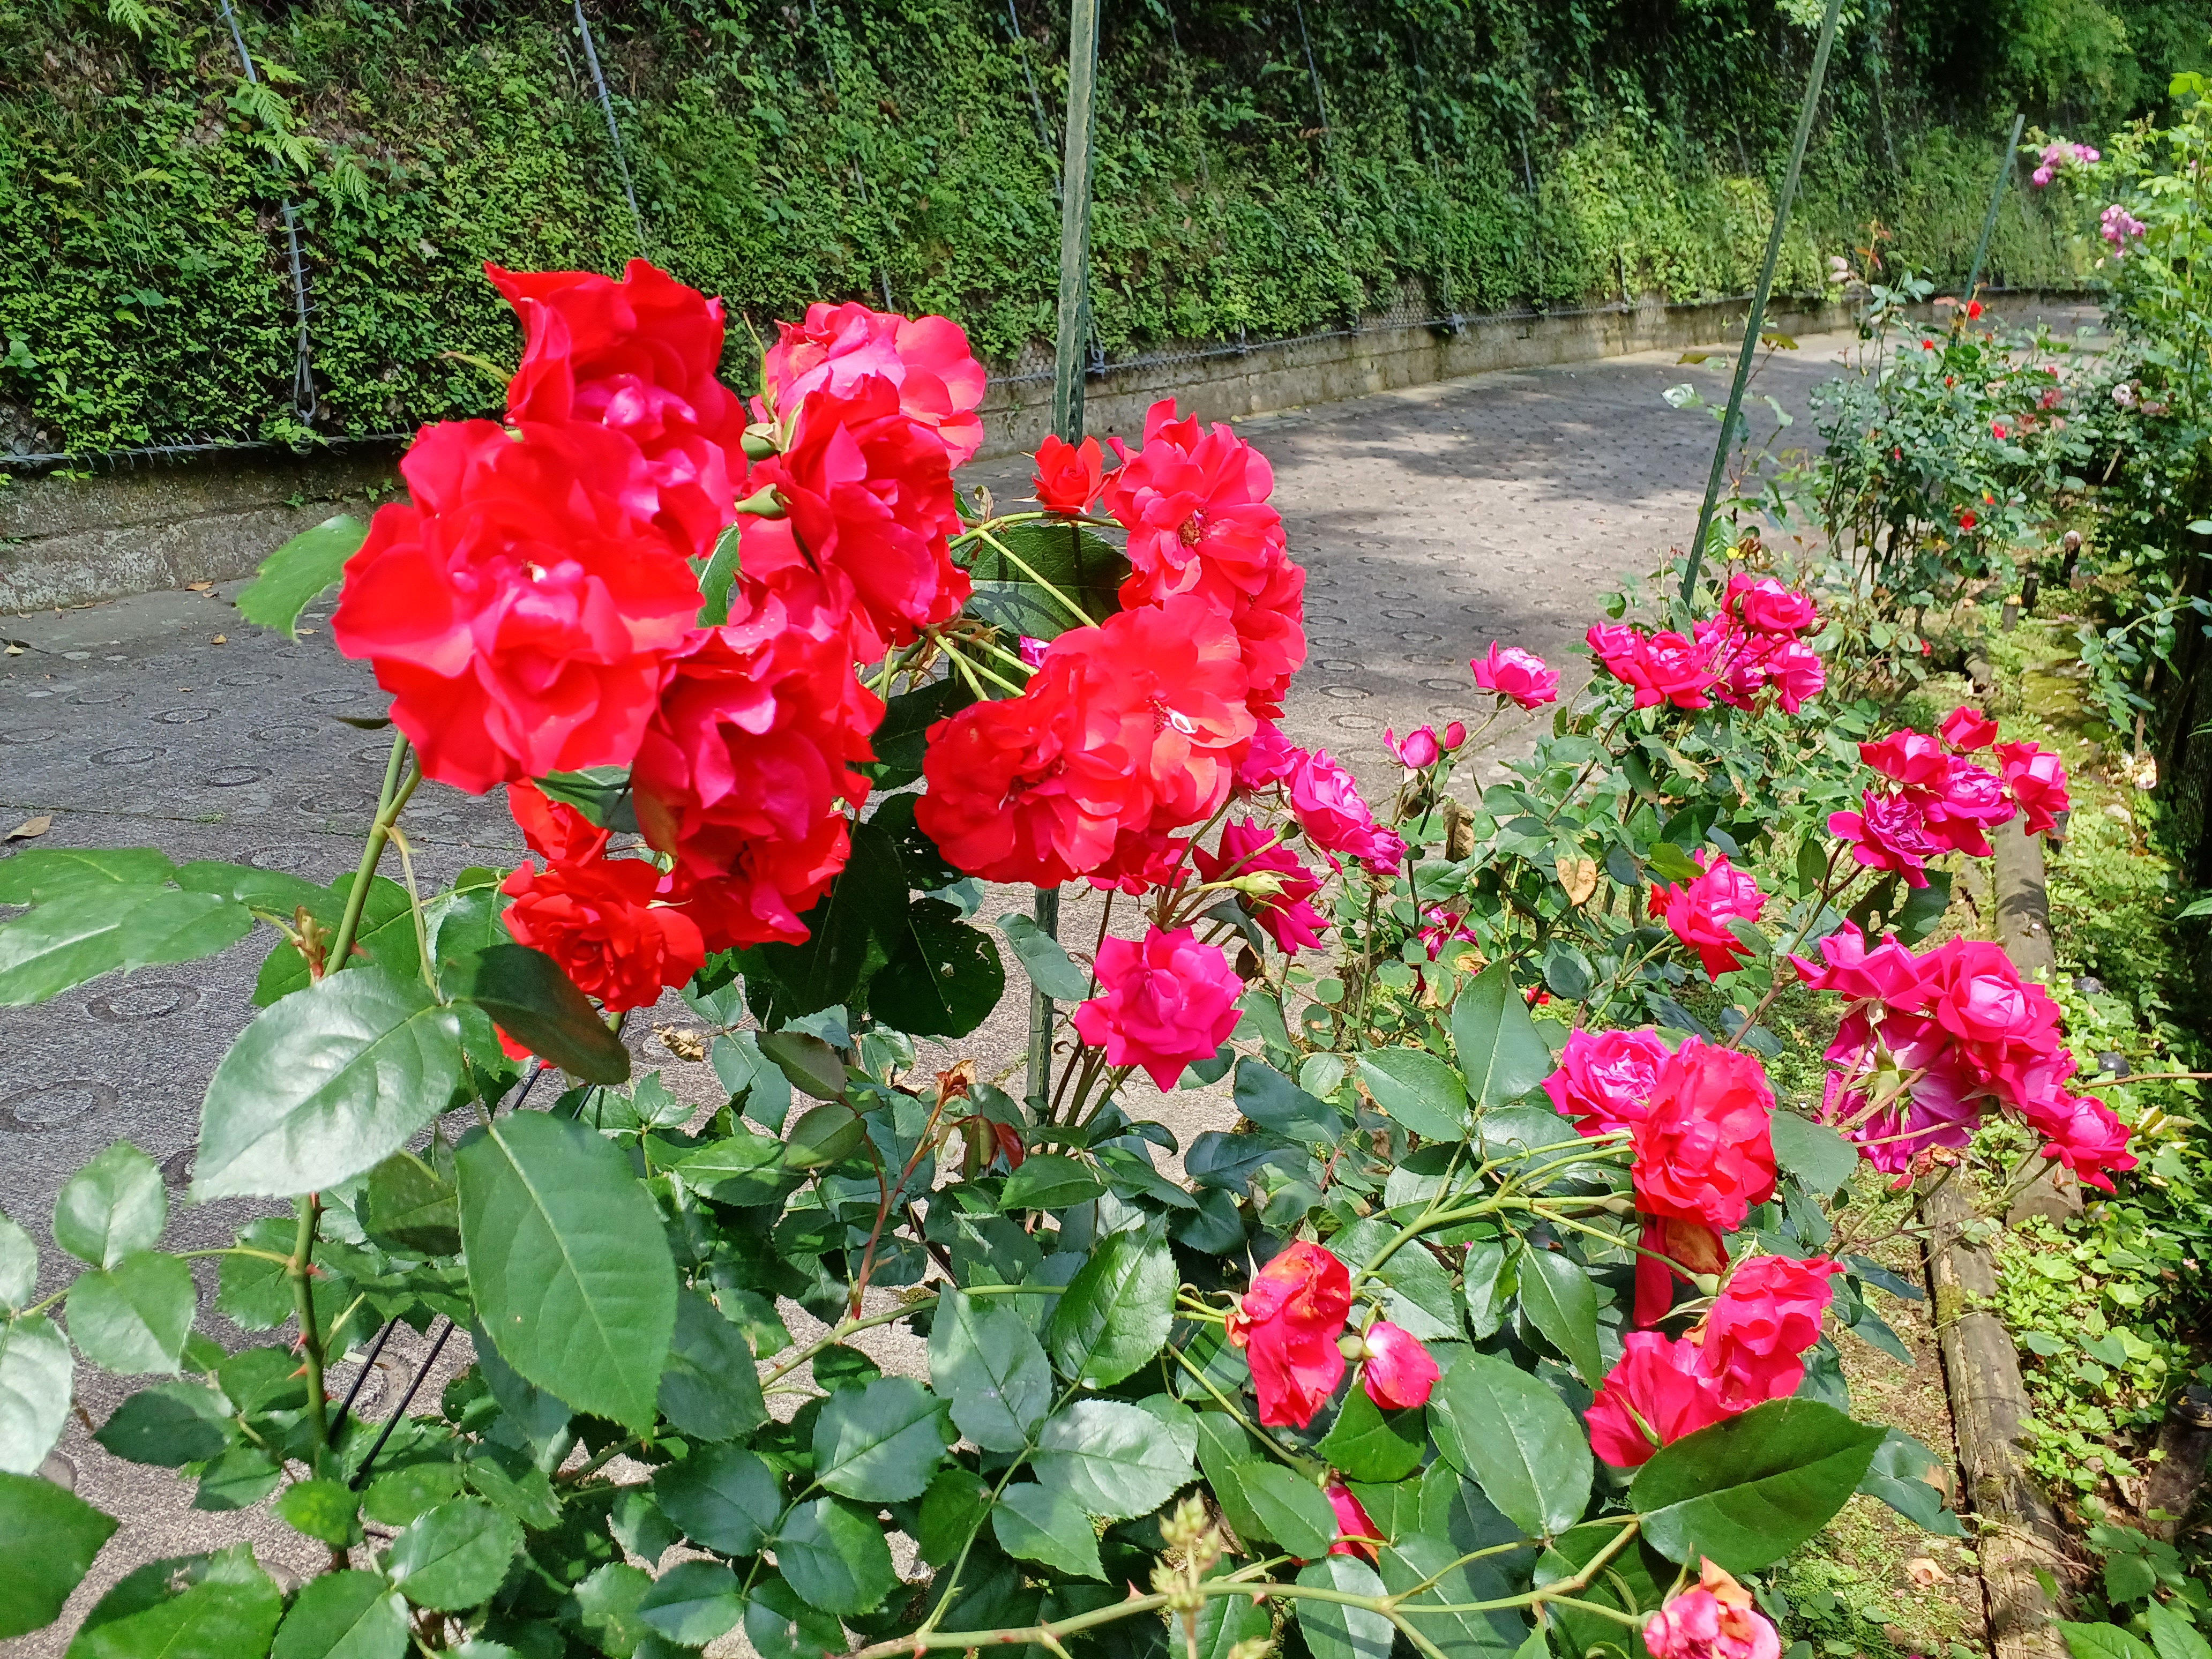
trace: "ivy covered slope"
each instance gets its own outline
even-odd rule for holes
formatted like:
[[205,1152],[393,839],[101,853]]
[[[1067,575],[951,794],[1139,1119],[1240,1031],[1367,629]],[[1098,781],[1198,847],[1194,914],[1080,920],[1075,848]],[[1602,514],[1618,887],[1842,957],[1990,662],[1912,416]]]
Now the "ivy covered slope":
[[[483,299],[480,262],[613,270],[640,250],[568,9],[495,0],[409,9],[313,3],[239,9],[261,81],[245,82],[229,31],[212,8],[9,3],[0,9],[0,418],[15,448],[88,450],[206,434],[294,436],[295,319],[281,205],[296,204],[311,292],[316,432],[362,435],[491,408],[495,389],[466,360],[512,350]],[[1335,0],[1270,13],[1209,3],[1116,12],[1106,21],[1095,257],[1099,337],[1110,353],[1164,341],[1291,336],[1407,300],[1434,313],[1613,299],[1623,284],[1686,299],[1747,289],[1809,49],[1805,20],[1757,0],[1697,7],[1478,5],[1462,10]],[[1010,362],[1050,329],[1065,39],[1056,8],[1017,3],[1022,43],[988,0],[776,9],[741,0],[623,7],[595,23],[653,255],[763,324],[818,296],[867,296],[962,318],[988,360]],[[2132,52],[2178,66],[2203,52],[2204,28],[2171,21],[2162,0],[2065,7],[2064,28],[2039,25],[2045,0],[2021,0],[2010,30],[1959,27],[1939,6],[1915,0],[1851,13],[1782,274],[1787,289],[1818,290],[1826,254],[1864,242],[1877,220],[1893,253],[1956,280],[1968,262],[2003,119],[2015,98],[2091,100],[2116,119],[2146,101]],[[2013,284],[2072,281],[2073,259],[2046,215],[2016,199],[1999,226],[1990,270]]]

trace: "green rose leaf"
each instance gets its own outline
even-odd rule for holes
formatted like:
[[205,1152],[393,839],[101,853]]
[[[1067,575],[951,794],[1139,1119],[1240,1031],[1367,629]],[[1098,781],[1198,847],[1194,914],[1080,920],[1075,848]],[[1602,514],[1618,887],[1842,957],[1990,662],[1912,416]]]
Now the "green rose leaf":
[[1579,1519],[1589,1500],[1594,1471],[1592,1453],[1579,1421],[1548,1387],[1503,1359],[1478,1352],[1462,1355],[1441,1376],[1429,1402],[1431,1425],[1449,1462],[1476,1481],[1497,1509],[1527,1534],[1548,1535],[1562,1531]]
[[833,1100],[808,1109],[792,1124],[782,1146],[782,1160],[791,1170],[804,1170],[830,1167],[858,1152],[866,1139],[866,1124],[850,1107]]
[[1091,1389],[1105,1388],[1128,1376],[1157,1355],[1170,1334],[1179,1275],[1165,1239],[1149,1230],[1121,1231],[1107,1237],[1069,1283],[1053,1314],[1047,1343],[1054,1361],[1062,1374]]
[[1439,1058],[1411,1047],[1374,1050],[1357,1057],[1358,1074],[1384,1112],[1413,1133],[1428,1140],[1450,1142],[1459,1140],[1466,1132],[1468,1097],[1459,1076]]
[[[1392,1593],[1403,1595],[1425,1583],[1431,1586],[1408,1599],[1407,1606],[1417,1607],[1425,1602],[1453,1607],[1510,1597],[1516,1587],[1496,1557],[1469,1562],[1459,1559],[1466,1553],[1455,1540],[1421,1532],[1409,1532],[1382,1553],[1380,1570],[1383,1583]],[[1490,1613],[1425,1613],[1418,1618],[1418,1627],[1449,1659],[1501,1659],[1517,1651],[1529,1633],[1519,1613],[1501,1610]]]
[[425,1511],[392,1540],[383,1565],[389,1578],[412,1604],[442,1611],[462,1611],[480,1605],[495,1593],[524,1541],[522,1528],[512,1516],[481,1500],[465,1497],[439,1504]]
[[1035,1483],[1024,1483],[1007,1487],[991,1513],[995,1536],[1010,1556],[1036,1562],[1077,1577],[1103,1579],[1105,1576],[1091,1521],[1079,1503],[1066,1492]]
[[719,1202],[740,1207],[778,1205],[802,1178],[796,1169],[787,1169],[783,1142],[740,1129],[731,1135],[710,1140],[687,1154],[676,1166],[676,1173],[687,1187]]
[[197,1290],[189,1268],[179,1257],[143,1249],[125,1258],[115,1268],[83,1273],[70,1287],[66,1313],[70,1337],[86,1359],[120,1376],[175,1372],[196,1312]]
[[0,1471],[33,1474],[60,1437],[70,1403],[74,1367],[69,1345],[58,1328],[43,1315],[29,1315],[0,1325]]
[[744,1626],[746,1638],[763,1659],[829,1659],[845,1651],[848,1644],[840,1620],[805,1603],[779,1575],[768,1571],[752,1585],[744,1600]]
[[943,1292],[933,1316],[928,1350],[932,1382],[938,1393],[950,1399],[952,1420],[963,1434],[985,1450],[1006,1453],[1024,1451],[1048,1410],[1053,1398],[1052,1368],[1027,1322],[1012,1307],[981,1302],[956,1289]]
[[402,1659],[410,1644],[406,1601],[376,1572],[340,1570],[307,1581],[276,1632],[270,1659]]
[[1108,1182],[1097,1168],[1079,1159],[1060,1153],[1035,1153],[1024,1158],[1021,1165],[1007,1180],[1000,1200],[1004,1210],[1063,1210],[1093,1200],[1107,1190]]
[[2186,1618],[2168,1604],[2153,1599],[2145,1607],[2144,1616],[2149,1628],[2153,1646],[2159,1659],[2212,1659],[2212,1646]]
[[1033,1466],[1040,1482],[1064,1489],[1091,1514],[1106,1519],[1127,1519],[1151,1512],[1192,1477],[1191,1453],[1179,1446],[1158,1418],[1137,1407],[1111,1400],[1079,1400],[1054,1415],[1042,1430]]
[[764,1030],[755,1038],[759,1050],[797,1090],[822,1101],[836,1101],[844,1094],[848,1073],[835,1049],[823,1038],[800,1032]]
[[2157,1659],[2154,1650],[2124,1628],[2107,1623],[2077,1623],[2062,1620],[2056,1623],[2072,1659]]
[[1328,1432],[1314,1450],[1352,1480],[1385,1484],[1403,1480],[1421,1464],[1427,1440],[1425,1407],[1385,1413],[1361,1386],[1351,1388]]
[[157,886],[101,884],[75,887],[0,927],[0,1006],[18,1006],[35,1004],[109,972],[191,960],[216,953],[250,933],[255,923],[249,911],[218,895]]
[[576,1584],[573,1592],[577,1620],[592,1647],[617,1659],[628,1659],[649,1641],[657,1649],[659,1644],[641,1616],[641,1605],[653,1582],[645,1571],[623,1561],[603,1564]]
[[898,1582],[883,1528],[873,1514],[841,1498],[827,1496],[795,1506],[774,1541],[777,1560],[787,1583],[806,1602],[825,1613],[844,1617],[864,1613],[878,1606]]
[[419,982],[399,980],[375,964],[362,964],[283,1000],[258,1014],[218,1066],[204,1102],[193,1189],[195,1199],[247,1195],[286,1196],[335,1187],[389,1157],[447,1107],[460,1081],[459,1021],[453,1010],[439,1006]]
[[0,1212],[0,1310],[14,1312],[29,1305],[35,1293],[39,1265],[38,1249],[26,1231]]
[[655,1582],[637,1603],[637,1617],[666,1639],[686,1647],[701,1648],[732,1629],[742,1618],[744,1604],[738,1580],[730,1568],[719,1562],[694,1560],[678,1563]]
[[459,959],[448,970],[444,982],[450,996],[478,1006],[514,1040],[544,1059],[584,1081],[608,1085],[625,1082],[630,1074],[629,1053],[588,1000],[549,955],[519,944],[494,945]]
[[1451,1012],[1450,1030],[1468,1094],[1477,1109],[1487,1109],[1516,1098],[1537,1086],[1554,1069],[1551,1051],[1537,1030],[1508,963],[1500,961],[1486,969],[1461,990]]
[[132,887],[158,889],[169,884],[179,873],[170,860],[156,848],[30,848],[0,862],[0,905],[21,906],[48,902],[76,890]]
[[675,1334],[659,1383],[659,1410],[685,1435],[704,1442],[736,1439],[763,1425],[769,1419],[752,1351],[742,1334],[702,1294],[684,1288],[678,1293]]
[[337,1547],[345,1547],[360,1540],[359,1498],[343,1481],[316,1477],[293,1482],[279,1497],[274,1507],[276,1516],[303,1534]]
[[868,982],[869,1012],[893,1029],[911,1035],[957,1038],[975,1030],[998,1005],[1005,990],[1006,975],[997,948],[988,934],[962,921],[959,909],[940,899],[916,898],[906,906],[886,943],[889,958]]
[[1522,1305],[1534,1326],[1569,1360],[1585,1382],[1595,1388],[1607,1371],[1598,1346],[1596,1292],[1586,1270],[1563,1253],[1530,1248],[1522,1252],[1518,1282]]
[[69,1649],[70,1659],[141,1659],[151,1654],[164,1659],[246,1659],[267,1653],[283,1611],[278,1586],[255,1564],[250,1544],[241,1541],[216,1553],[152,1562],[131,1572],[111,1589],[88,1615]]
[[108,1146],[65,1183],[57,1199],[53,1220],[53,1239],[60,1247],[95,1267],[112,1268],[127,1256],[157,1244],[167,1219],[167,1200],[160,1173],[153,1160],[125,1139]]
[[879,1504],[921,1497],[950,1443],[942,1402],[912,1378],[881,1376],[860,1388],[845,1385],[830,1395],[817,1419],[812,1442],[815,1478],[832,1492]]
[[1255,1462],[1238,1465],[1235,1472],[1242,1494],[1267,1533],[1286,1553],[1309,1560],[1325,1556],[1339,1534],[1336,1511],[1328,1497],[1314,1481],[1277,1462]]
[[352,516],[340,514],[289,539],[261,562],[255,580],[238,593],[235,605],[249,622],[282,631],[296,641],[298,618],[309,605],[342,579],[344,566],[365,541],[369,526]]
[[1887,1432],[1881,1426],[1862,1425],[1829,1407],[1803,1399],[1773,1400],[1663,1447],[1638,1473],[1630,1491],[1632,1505],[1644,1518],[1644,1536],[1669,1559],[1690,1564],[1703,1554],[1733,1573],[1753,1572],[1798,1548],[1838,1513],[1858,1487]]
[[[1379,1612],[1336,1602],[1300,1598],[1293,1603],[1297,1621],[1315,1659],[1390,1659],[1395,1632],[1389,1620]],[[1344,1554],[1314,1561],[1298,1574],[1297,1583],[1361,1595],[1382,1596],[1385,1589],[1376,1572],[1364,1561]]]
[[[420,977],[421,957],[409,891],[392,879],[373,877],[356,934],[355,969],[363,964],[357,959],[363,955],[397,981],[411,983]],[[264,959],[255,982],[254,1006],[268,1007],[310,985],[306,958],[288,941],[280,941]],[[349,896],[357,876],[349,871],[333,881],[313,911],[334,926]]]
[[223,1396],[198,1382],[178,1381],[143,1389],[127,1396],[94,1437],[106,1450],[125,1460],[154,1466],[170,1467],[216,1458],[228,1446],[234,1431]]
[[522,1376],[578,1409],[644,1430],[653,1425],[663,1364],[676,1326],[677,1283],[673,1259],[659,1212],[615,1144],[574,1121],[531,1111],[471,1131],[457,1154],[461,1231],[481,1322],[504,1359]]
[[1262,1128],[1302,1144],[1334,1146],[1345,1130],[1345,1118],[1340,1109],[1313,1095],[1263,1061],[1249,1056],[1238,1060],[1234,1087],[1234,1100],[1240,1114]]
[[1957,1516],[1945,1505],[1943,1489],[1929,1482],[1925,1475],[1941,1467],[1941,1462],[1930,1449],[1915,1437],[1893,1427],[1886,1432],[1857,1490],[1879,1499],[1926,1531],[1945,1536],[1964,1537],[1964,1529]]
[[1032,918],[1018,913],[1000,918],[996,925],[1008,940],[1036,988],[1048,998],[1064,1003],[1079,1003],[1091,996],[1091,975],[1077,964],[1057,939],[1044,932]]
[[45,1627],[57,1617],[118,1522],[70,1492],[37,1475],[0,1473],[0,1543],[6,1550],[7,1571],[0,1576],[0,1641]]
[[1833,1129],[1784,1109],[1771,1114],[1771,1140],[1778,1164],[1785,1172],[1798,1177],[1808,1190],[1824,1194],[1832,1193],[1850,1177],[1859,1163],[1858,1149]]
[[1239,1643],[1267,1638],[1273,1630],[1273,1620],[1265,1604],[1255,1606],[1249,1596],[1226,1595],[1208,1597],[1197,1615],[1197,1659],[1228,1659]]
[[724,1554],[741,1557],[760,1550],[782,1504],[779,1482],[765,1462],[755,1453],[728,1445],[710,1445],[696,1449],[689,1458],[660,1468],[652,1486],[660,1509],[694,1542]]
[[461,1249],[458,1197],[451,1176],[450,1158],[442,1170],[404,1149],[378,1164],[370,1172],[359,1215],[365,1231],[410,1250],[428,1255],[458,1255]]

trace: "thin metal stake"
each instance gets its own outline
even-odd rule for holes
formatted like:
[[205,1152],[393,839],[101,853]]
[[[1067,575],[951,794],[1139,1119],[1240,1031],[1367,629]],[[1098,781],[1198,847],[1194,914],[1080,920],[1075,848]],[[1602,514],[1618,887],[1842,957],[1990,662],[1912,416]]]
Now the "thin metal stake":
[[[1064,442],[1079,443],[1085,427],[1085,358],[1090,319],[1088,267],[1098,27],[1097,0],[1070,0],[1069,85],[1062,177],[1062,219],[1054,397],[1054,428]],[[1040,991],[1033,990],[1030,1003],[1025,1093],[1033,1100],[1048,1098],[1054,1003]],[[1038,888],[1034,896],[1033,919],[1048,937],[1057,937],[1060,905],[1059,890]]]
[[1759,343],[1765,309],[1838,26],[1841,0],[1829,0],[1796,129],[1790,161],[1776,204],[1772,227],[1747,319],[1745,331],[1681,587],[1680,595],[1686,605],[1692,599],[1700,573],[1705,543],[1754,355]]
[[[293,399],[295,412],[303,423],[312,421],[318,410],[310,359],[310,337],[306,280],[295,208],[288,196],[281,201],[282,214],[287,234],[289,266],[294,282],[297,332]],[[230,0],[219,0],[220,11],[229,30],[246,80],[258,85],[259,77]]]
[[594,38],[580,0],[574,0],[574,15],[584,45],[586,62],[607,125],[617,171],[633,222],[641,257],[649,259],[652,256],[645,226],[635,193],[620,131],[596,50]]
[[1983,264],[2007,185],[2016,167],[2019,145],[2025,122],[2025,112],[2017,112],[1997,174],[1994,182],[1986,214],[1961,299],[1969,301],[1974,298]]

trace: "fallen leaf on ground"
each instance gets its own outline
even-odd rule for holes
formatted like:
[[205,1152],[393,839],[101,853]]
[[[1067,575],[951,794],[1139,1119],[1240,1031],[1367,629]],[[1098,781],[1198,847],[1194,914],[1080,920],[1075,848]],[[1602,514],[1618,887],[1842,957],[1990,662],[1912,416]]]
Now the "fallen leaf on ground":
[[212,637],[211,643],[216,645],[224,645],[228,643],[227,635],[219,634]]
[[1916,1586],[1927,1589],[1948,1581],[1949,1574],[1930,1558],[1923,1557],[1909,1559],[1905,1564],[1905,1571]]
[[51,815],[41,815],[29,818],[9,831],[4,839],[9,841],[33,839],[43,836],[51,827],[52,820]]
[[708,1050],[705,1036],[696,1030],[663,1024],[655,1028],[656,1036],[672,1053],[685,1061],[696,1062],[706,1060]]
[[210,582],[202,581],[187,584],[188,590],[203,593],[211,592],[214,585]]

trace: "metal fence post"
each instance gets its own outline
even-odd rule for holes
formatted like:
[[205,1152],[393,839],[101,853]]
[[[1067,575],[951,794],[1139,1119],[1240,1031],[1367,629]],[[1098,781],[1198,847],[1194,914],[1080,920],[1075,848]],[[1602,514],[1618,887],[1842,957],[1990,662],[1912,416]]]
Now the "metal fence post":
[[[1062,218],[1053,416],[1054,429],[1065,442],[1079,443],[1083,436],[1086,340],[1089,331],[1088,259],[1098,27],[1097,0],[1070,0],[1069,85],[1062,177]],[[1026,1090],[1032,1100],[1047,1095],[1049,1088],[1054,1004],[1042,992],[1031,991]],[[1033,916],[1047,934],[1057,937],[1060,890],[1039,888],[1035,892]]]
[[2025,112],[2017,112],[1993,187],[1961,300],[1973,300],[1984,258],[2006,188],[2016,166],[2019,145],[2025,122]]
[[1692,599],[1702,564],[1705,542],[1753,362],[1759,341],[1764,315],[1838,25],[1841,0],[1828,0],[1795,133],[1790,162],[1775,205],[1773,223],[1746,323],[1746,328],[1680,594],[1686,605]]
[[[296,325],[295,365],[293,386],[293,407],[302,424],[313,421],[318,408],[311,366],[309,316],[305,273],[295,206],[288,195],[282,200],[281,210],[288,241],[289,265],[294,285]],[[258,84],[259,77],[230,0],[218,0],[221,14],[229,31],[246,81]]]

